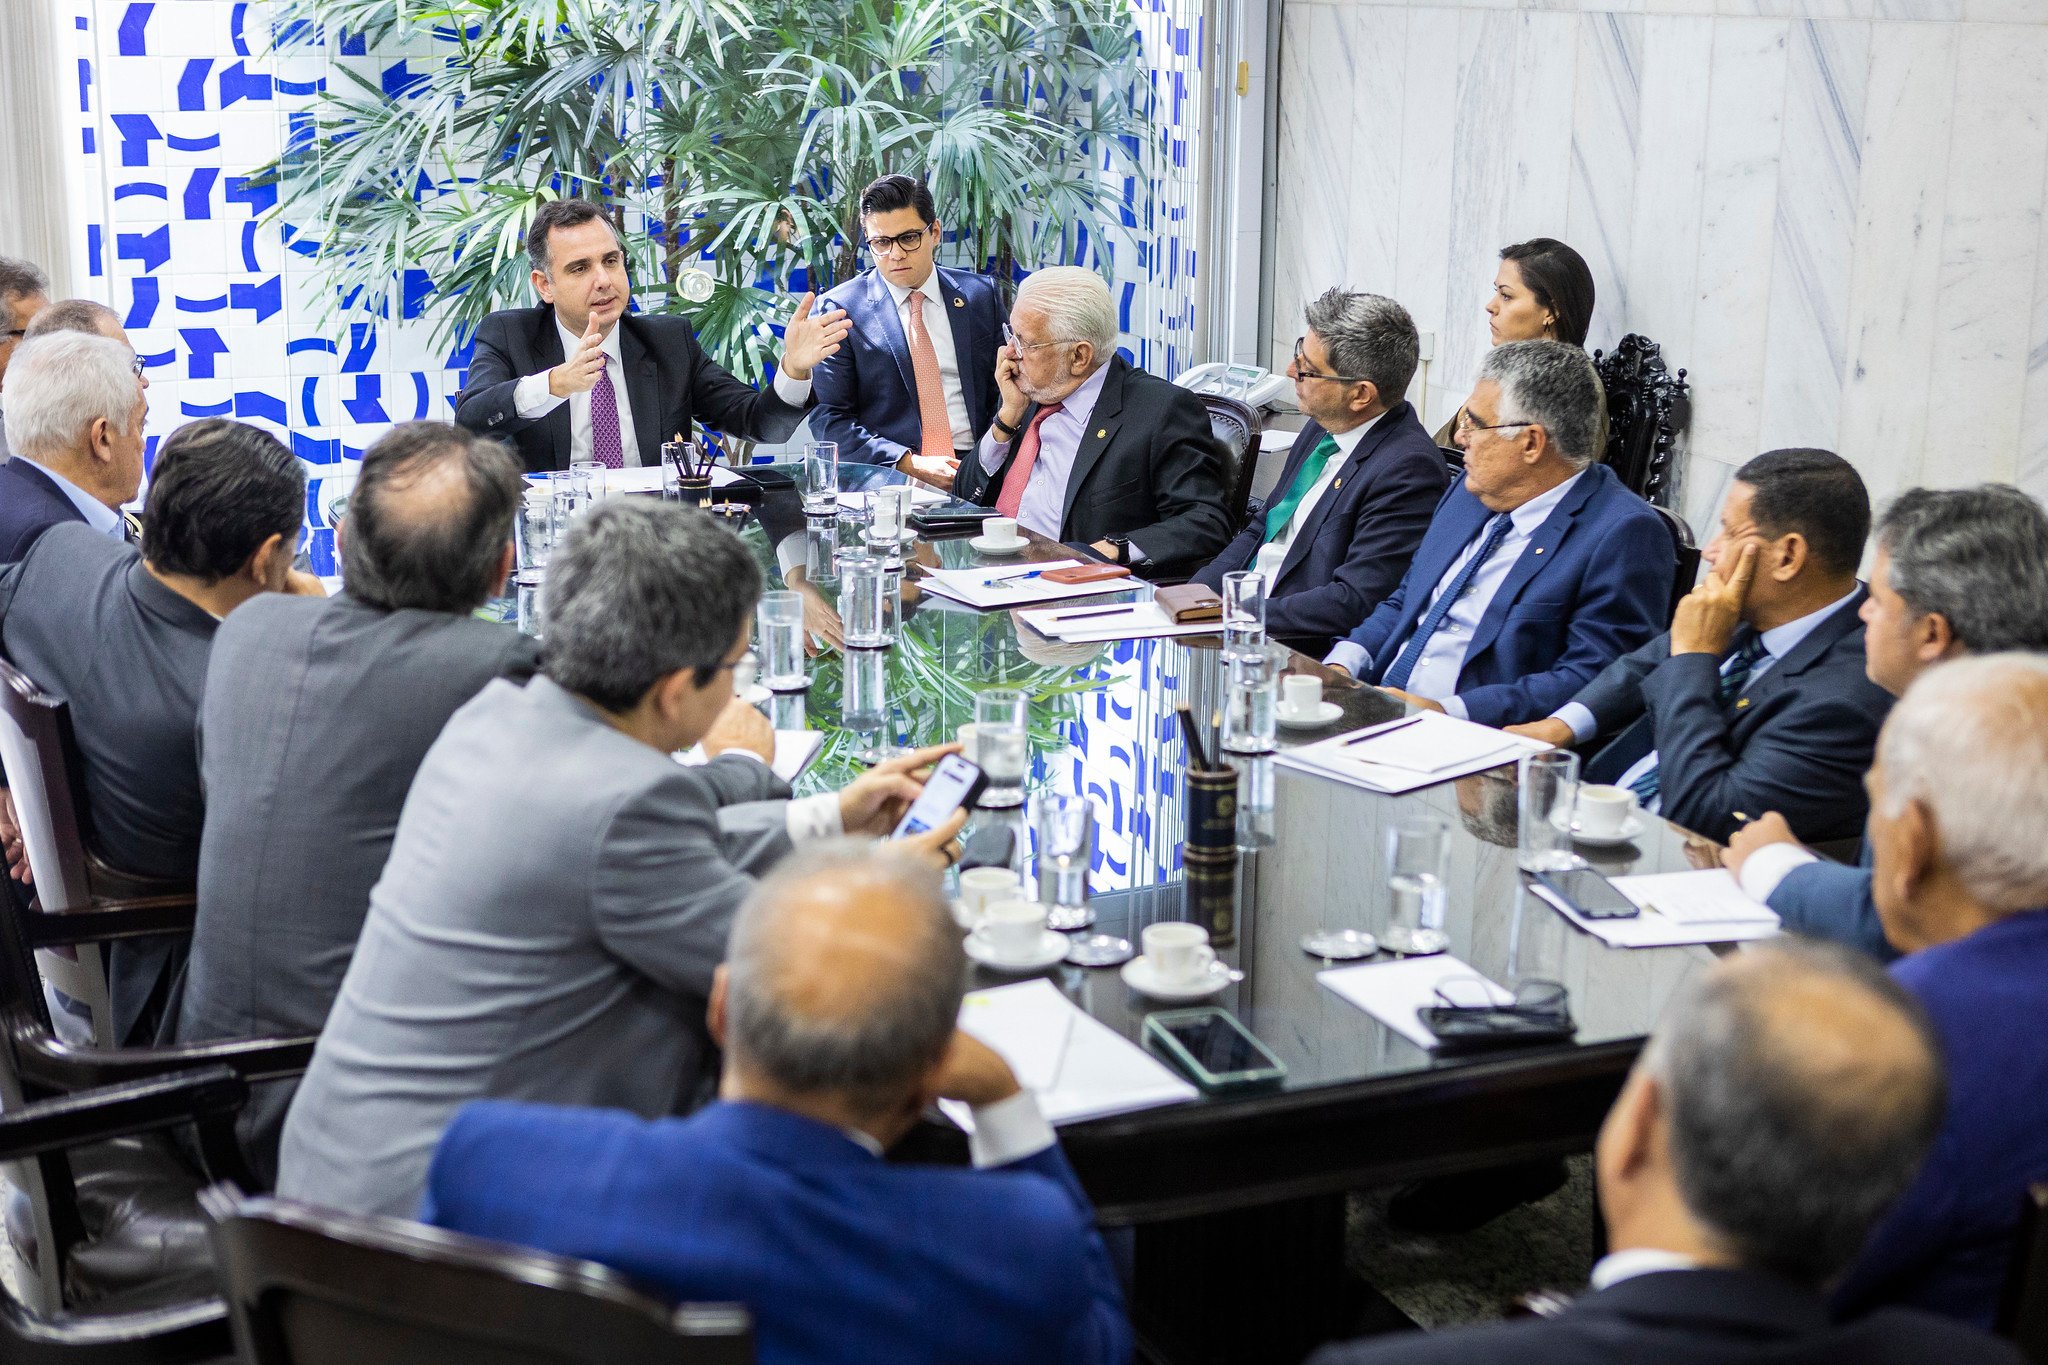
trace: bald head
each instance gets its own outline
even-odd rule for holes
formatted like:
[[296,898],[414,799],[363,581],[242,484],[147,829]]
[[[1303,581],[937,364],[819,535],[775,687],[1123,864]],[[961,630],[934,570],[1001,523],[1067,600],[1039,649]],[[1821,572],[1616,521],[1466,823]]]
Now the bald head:
[[1838,1271],[1858,1250],[1875,1220],[1910,1181],[1940,1124],[1945,1091],[1938,1055],[1920,1008],[1871,959],[1834,946],[1788,937],[1733,955],[1692,980],[1675,999],[1645,1052],[1641,1067],[1661,1090],[1669,1124],[1670,1162],[1680,1197],[1698,1225],[1739,1262],[1816,1286]]
[[854,1113],[879,1115],[915,1093],[951,1041],[963,991],[964,953],[937,874],[890,849],[846,841],[815,846],[791,857],[755,889],[735,918],[726,965],[727,1044],[736,1065],[788,1094],[833,1098]]
[[106,305],[88,299],[73,298],[57,301],[42,309],[25,331],[27,340],[57,332],[72,332],[106,337],[128,346],[130,342],[118,314]]
[[351,492],[342,533],[343,573],[349,595],[390,609],[410,608],[466,614],[490,599],[502,581],[513,518],[524,490],[517,463],[503,445],[450,424],[421,421],[398,424],[364,454],[359,479]]

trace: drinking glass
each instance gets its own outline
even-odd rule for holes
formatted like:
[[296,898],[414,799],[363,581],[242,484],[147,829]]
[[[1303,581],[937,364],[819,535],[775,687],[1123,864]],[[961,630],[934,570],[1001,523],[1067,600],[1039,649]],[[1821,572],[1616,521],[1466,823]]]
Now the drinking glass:
[[836,442],[812,442],[804,447],[804,486],[803,505],[807,516],[823,518],[833,516],[838,510],[839,477],[838,472],[838,448]]
[[1039,900],[1047,909],[1047,927],[1064,933],[1087,928],[1096,918],[1088,903],[1088,879],[1094,839],[1093,805],[1086,796],[1041,793],[1031,800]]
[[528,490],[523,497],[515,527],[517,566],[520,570],[542,569],[547,565],[553,548],[555,529],[551,496],[546,488]]
[[886,596],[888,575],[884,560],[871,555],[842,553],[839,562],[839,610],[842,621],[844,643],[849,650],[878,649],[891,643]]
[[838,504],[835,511],[837,542],[840,551],[855,550],[865,553],[867,546],[867,531],[871,509],[871,494],[856,491],[848,494],[845,502]]
[[1580,865],[1573,848],[1571,825],[1577,798],[1579,763],[1578,755],[1560,748],[1523,756],[1518,763],[1518,866],[1528,871],[1565,870]]
[[606,467],[595,460],[572,461],[569,472],[591,502],[601,500],[606,494]]
[[534,638],[540,638],[543,630],[543,574],[538,570],[525,570],[515,576],[515,593],[517,605],[517,628],[521,634]]
[[761,680],[771,691],[798,690],[807,685],[804,651],[804,607],[802,595],[793,591],[775,591],[762,594],[756,613],[760,655],[763,661]]
[[888,719],[885,654],[878,650],[848,650],[843,658],[842,722],[854,735],[856,756],[867,761],[877,761],[889,755],[890,747],[886,731]]
[[802,691],[772,692],[767,713],[773,727],[778,731],[803,731],[809,728],[807,714],[806,693]]
[[1266,603],[1267,579],[1257,572],[1235,572],[1223,575],[1222,620],[1224,639],[1223,655],[1226,660],[1259,653],[1266,644]]
[[1410,955],[1426,955],[1444,952],[1450,942],[1442,929],[1446,898],[1446,865],[1449,843],[1448,823],[1432,817],[1414,817],[1401,820],[1387,832],[1388,885],[1391,898],[1390,917],[1380,941],[1389,951]]
[[559,544],[567,534],[576,517],[590,505],[590,499],[571,481],[558,481],[551,494],[550,505],[553,544]]
[[869,499],[869,519],[866,536],[869,546],[878,553],[893,557],[899,552],[906,520],[911,491],[907,486],[876,489]]
[[[682,475],[677,465],[665,458],[661,467],[661,496],[664,501],[681,502],[683,498],[681,483]],[[664,451],[677,444],[673,442],[664,443]]]
[[1023,786],[1028,760],[1025,696],[1019,689],[995,688],[977,693],[975,701],[975,729],[977,760],[988,778],[980,803],[990,807],[1012,807],[1023,803]]
[[1264,754],[1274,750],[1276,734],[1276,706],[1279,681],[1289,659],[1288,651],[1273,645],[1261,645],[1256,652],[1240,655],[1229,660],[1221,744],[1225,751],[1240,754]]

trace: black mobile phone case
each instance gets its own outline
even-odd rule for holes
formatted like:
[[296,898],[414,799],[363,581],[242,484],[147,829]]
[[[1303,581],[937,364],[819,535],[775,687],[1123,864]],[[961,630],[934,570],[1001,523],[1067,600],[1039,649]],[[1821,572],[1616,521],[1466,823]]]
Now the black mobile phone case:
[[1576,1024],[1569,1014],[1534,1016],[1508,1008],[1482,1009],[1430,1006],[1417,1011],[1420,1019],[1439,1040],[1439,1052],[1455,1052],[1565,1042],[1575,1037]]

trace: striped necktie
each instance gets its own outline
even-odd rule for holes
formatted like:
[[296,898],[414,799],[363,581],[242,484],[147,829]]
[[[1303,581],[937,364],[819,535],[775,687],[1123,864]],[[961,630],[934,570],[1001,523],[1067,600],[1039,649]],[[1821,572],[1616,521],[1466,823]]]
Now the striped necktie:
[[1494,517],[1480,546],[1436,600],[1410,637],[1408,642],[1382,680],[1381,685],[1393,689],[1405,688],[1429,640],[1513,526],[1511,513],[1502,512]]

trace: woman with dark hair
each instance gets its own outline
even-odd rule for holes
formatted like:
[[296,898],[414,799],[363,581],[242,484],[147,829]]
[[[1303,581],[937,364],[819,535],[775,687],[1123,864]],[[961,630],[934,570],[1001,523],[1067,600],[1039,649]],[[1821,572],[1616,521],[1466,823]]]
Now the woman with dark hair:
[[[1502,248],[1501,261],[1487,305],[1491,345],[1534,339],[1555,339],[1584,347],[1595,300],[1595,284],[1585,261],[1573,248],[1553,238],[1536,238]],[[1438,446],[1451,447],[1456,423],[1456,415],[1435,435]]]

